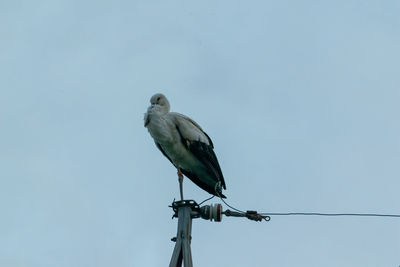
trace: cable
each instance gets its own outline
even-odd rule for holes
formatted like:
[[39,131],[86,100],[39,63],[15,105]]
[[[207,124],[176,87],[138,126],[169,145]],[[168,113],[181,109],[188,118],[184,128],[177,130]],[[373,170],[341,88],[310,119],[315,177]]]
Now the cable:
[[[348,216],[369,217],[383,217],[400,218],[400,214],[390,214],[368,213],[332,213],[310,212],[269,212],[259,213],[255,212],[259,215],[264,216],[329,216],[333,217],[334,216]],[[247,214],[247,212],[245,212],[234,207],[233,207],[226,202],[219,193],[216,185],[215,191],[216,195],[220,198],[222,202],[230,208],[236,211],[243,214]],[[202,203],[205,201],[201,202]]]
[[282,216],[352,216],[373,217],[389,217],[400,218],[400,214],[387,214],[367,213],[330,213],[310,212],[267,212],[265,213],[260,213],[261,215]]
[[214,195],[204,200],[198,204],[199,206],[205,202],[209,200],[210,200],[215,197]]
[[220,193],[221,191],[221,182],[219,182],[215,184],[215,188],[214,189],[215,195],[219,197],[223,203],[227,205],[230,208],[236,211],[237,212],[244,214],[245,214],[247,213],[243,211],[235,208],[229,205],[222,197]]
[[222,202],[228,206],[230,208],[236,211],[237,212],[244,214],[245,214],[247,213],[243,211],[235,208],[228,204],[222,197],[219,193],[218,190],[215,190],[216,195],[220,198]]
[[[261,213],[257,213],[260,215],[271,216],[332,216],[330,217],[337,216],[349,216],[368,217],[383,217],[400,218],[400,214],[389,214],[367,213],[331,213],[311,212],[265,212]],[[233,207],[230,205],[216,192],[218,196],[221,200],[225,204],[230,208],[236,211],[245,214],[247,213],[243,211]]]
[[240,213],[246,214],[247,213],[243,211],[235,208],[228,204],[223,198],[219,196],[220,198],[224,203],[225,204],[230,208]]
[[[270,221],[271,217],[268,215],[259,214],[257,211],[253,211],[249,210],[245,212],[241,210],[235,208],[228,204],[221,196],[217,191],[216,193],[218,196],[222,201],[224,203],[230,208],[234,210],[238,213],[239,217],[246,217],[251,220],[258,221],[263,221],[261,220]],[[227,216],[236,216],[238,215],[234,215],[232,214],[234,213],[229,210],[228,210],[223,213]]]

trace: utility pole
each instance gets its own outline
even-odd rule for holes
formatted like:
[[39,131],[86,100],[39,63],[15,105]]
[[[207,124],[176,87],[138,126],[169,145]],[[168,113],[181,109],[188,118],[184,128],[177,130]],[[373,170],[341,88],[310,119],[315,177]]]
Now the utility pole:
[[170,207],[172,207],[174,211],[173,217],[177,217],[178,219],[177,236],[171,239],[171,240],[176,242],[174,250],[171,259],[169,267],[181,267],[183,262],[184,267],[193,267],[190,243],[192,238],[191,234],[192,226],[192,219],[200,217],[207,220],[218,222],[222,221],[222,213],[226,216],[241,217],[246,217],[251,220],[258,221],[264,220],[269,221],[271,217],[259,215],[256,211],[239,212],[229,211],[231,210],[222,211],[222,204],[217,204],[205,205],[201,207],[193,200],[182,200],[178,201],[174,201]]
[[178,215],[178,222],[177,235],[175,239],[174,239],[176,243],[170,263],[169,267],[175,267],[182,266],[182,259],[185,267],[193,267],[192,259],[190,243],[191,241],[192,215],[192,207],[197,204],[193,201],[189,201],[181,200],[173,203],[173,208],[175,212],[174,216]]

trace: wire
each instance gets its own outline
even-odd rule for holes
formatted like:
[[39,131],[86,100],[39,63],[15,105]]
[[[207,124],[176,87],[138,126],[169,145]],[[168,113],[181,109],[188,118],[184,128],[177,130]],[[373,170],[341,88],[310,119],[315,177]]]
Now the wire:
[[230,208],[240,213],[246,214],[247,213],[243,211],[233,207],[226,202],[223,198],[219,196],[222,201]]
[[[368,213],[331,213],[311,212],[266,212],[262,213],[258,213],[259,215],[266,216],[329,216],[333,217],[334,216],[348,216],[369,217],[383,217],[400,218],[400,214],[390,214]],[[234,207],[233,207],[226,202],[219,193],[218,190],[215,190],[216,195],[220,198],[222,202],[230,208],[240,213],[245,214],[247,213],[245,212]],[[212,197],[200,203],[201,204],[206,201],[212,198]]]
[[216,189],[215,191],[216,195],[220,198],[222,202],[230,208],[236,211],[237,212],[244,214],[246,214],[246,212],[245,212],[234,207],[233,207],[226,202],[222,197]]
[[214,195],[204,200],[198,204],[199,206],[205,202],[209,200],[210,200],[215,197]]
[[280,216],[352,216],[373,217],[387,217],[400,218],[400,214],[387,214],[367,213],[330,213],[310,212],[267,212],[265,213],[260,213],[261,215]]
[[[271,216],[332,216],[330,217],[337,216],[349,216],[368,217],[383,217],[400,218],[400,214],[390,214],[368,213],[331,213],[311,212],[265,212],[261,213],[257,213],[260,215]],[[222,198],[218,192],[216,192],[218,196],[221,200],[225,204],[230,208],[236,211],[245,214],[247,213],[243,211],[231,206]]]
[[244,214],[245,214],[247,213],[243,211],[235,208],[229,205],[222,197],[220,193],[221,191],[221,182],[219,182],[215,184],[215,188],[214,189],[215,195],[219,197],[223,203],[224,203],[229,207],[237,212]]

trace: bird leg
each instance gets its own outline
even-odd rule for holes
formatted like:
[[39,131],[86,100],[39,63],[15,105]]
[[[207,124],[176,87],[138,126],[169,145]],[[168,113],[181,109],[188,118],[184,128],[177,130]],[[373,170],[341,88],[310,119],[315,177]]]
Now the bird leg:
[[178,169],[177,175],[178,173],[178,178],[180,190],[180,196],[182,201],[183,199],[183,175],[180,169]]

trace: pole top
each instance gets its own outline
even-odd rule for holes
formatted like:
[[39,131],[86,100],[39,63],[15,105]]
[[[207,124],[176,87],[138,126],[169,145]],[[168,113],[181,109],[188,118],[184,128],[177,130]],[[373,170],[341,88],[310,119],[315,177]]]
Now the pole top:
[[173,219],[178,217],[178,210],[183,207],[191,207],[191,212],[190,214],[191,218],[204,218],[202,219],[218,222],[222,222],[222,215],[236,217],[245,217],[250,220],[257,221],[263,221],[261,220],[269,221],[271,217],[257,213],[257,211],[253,211],[249,210],[245,212],[237,212],[229,210],[223,211],[222,205],[218,203],[217,204],[205,205],[201,207],[193,200],[182,200],[178,201],[174,201],[170,206],[174,211]]
[[184,200],[176,201],[174,200],[172,204],[168,207],[170,207],[174,210],[174,214],[172,218],[176,217],[177,219],[178,215],[178,212],[179,208],[186,207],[190,207],[191,209],[191,218],[199,218],[200,216],[200,206],[193,200]]

